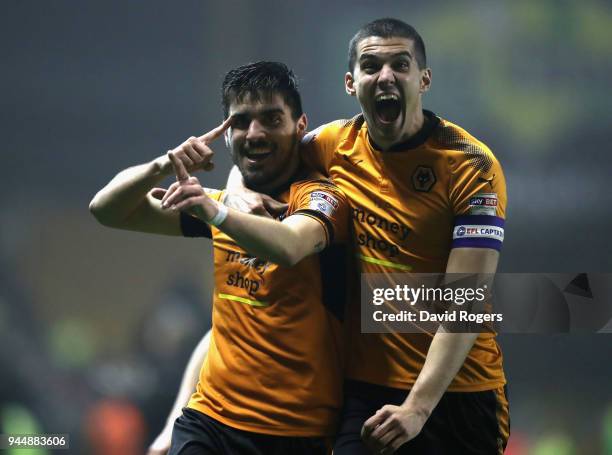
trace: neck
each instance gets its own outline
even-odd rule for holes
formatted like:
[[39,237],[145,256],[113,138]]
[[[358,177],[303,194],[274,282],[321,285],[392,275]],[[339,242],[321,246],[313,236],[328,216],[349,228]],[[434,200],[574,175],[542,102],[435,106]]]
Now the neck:
[[383,137],[378,137],[378,135],[371,131],[368,132],[374,142],[382,151],[386,151],[396,145],[407,141],[419,132],[423,127],[425,120],[420,102],[418,108],[409,115],[407,115],[406,123],[400,136],[392,138],[381,136]]
[[261,184],[249,185],[246,181],[245,183],[246,187],[253,191],[265,194],[273,197],[281,193],[289,187],[295,180],[296,175],[300,168],[300,160],[296,159],[289,163],[284,172],[277,177],[267,182]]

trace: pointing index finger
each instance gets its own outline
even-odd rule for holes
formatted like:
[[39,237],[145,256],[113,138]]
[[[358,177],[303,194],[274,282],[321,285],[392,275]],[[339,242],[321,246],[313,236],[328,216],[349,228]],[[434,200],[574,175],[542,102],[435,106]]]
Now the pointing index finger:
[[223,123],[210,131],[206,133],[198,138],[207,144],[215,140],[224,134],[225,131],[231,126],[233,118],[232,116],[229,116]]
[[181,182],[189,179],[190,176],[181,160],[175,156],[171,153],[168,153],[168,156],[173,166],[177,180]]

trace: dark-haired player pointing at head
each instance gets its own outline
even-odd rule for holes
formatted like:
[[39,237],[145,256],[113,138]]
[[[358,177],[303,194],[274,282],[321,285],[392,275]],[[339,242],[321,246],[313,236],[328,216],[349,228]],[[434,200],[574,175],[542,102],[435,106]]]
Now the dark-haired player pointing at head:
[[[307,127],[294,75],[284,64],[262,61],[230,71],[223,82],[224,124],[201,137],[193,138],[156,160],[121,172],[93,198],[91,210],[101,222],[113,227],[163,234],[213,238],[215,277],[212,336],[203,339],[206,360],[202,365],[196,390],[173,427],[171,454],[325,454],[335,431],[341,403],[341,326],[344,284],[335,281],[331,288],[326,280],[343,276],[326,269],[330,256],[336,267],[345,254],[334,249],[347,235],[348,203],[336,186],[302,166],[297,146]],[[227,131],[233,159],[249,187],[287,203],[287,211],[276,221],[235,211],[223,204],[224,192],[207,192],[190,172],[207,166],[213,153],[207,145]],[[152,188],[173,171],[178,179],[167,191]]]

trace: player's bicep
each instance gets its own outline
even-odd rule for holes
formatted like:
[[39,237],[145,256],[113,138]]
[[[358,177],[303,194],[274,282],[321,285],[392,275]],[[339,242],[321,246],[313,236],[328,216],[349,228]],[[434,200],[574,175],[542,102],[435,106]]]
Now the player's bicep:
[[486,248],[460,248],[451,249],[446,269],[446,273],[472,273],[493,274],[496,270],[499,258],[499,253],[496,249]]
[[130,215],[125,221],[123,229],[166,235],[182,236],[180,217],[180,213],[170,210],[165,210],[161,208],[161,201],[152,195],[152,190],[136,209]]
[[291,229],[299,240],[295,245],[296,253],[301,258],[321,251],[326,247],[329,242],[329,236],[328,229],[324,221],[315,215],[311,215],[303,212],[288,216],[282,223]]

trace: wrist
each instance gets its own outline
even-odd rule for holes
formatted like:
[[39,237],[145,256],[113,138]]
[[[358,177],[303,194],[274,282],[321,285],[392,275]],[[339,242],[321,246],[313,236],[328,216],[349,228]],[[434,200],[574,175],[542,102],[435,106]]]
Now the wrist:
[[409,409],[411,413],[415,413],[427,419],[431,414],[437,403],[437,400],[434,400],[428,397],[419,396],[418,392],[414,393],[411,391],[401,407],[405,409]]
[[169,175],[173,172],[172,164],[167,155],[163,155],[158,157],[151,162],[152,168],[154,173],[159,175],[165,177]]
[[208,224],[217,227],[223,223],[226,219],[228,215],[228,207],[221,203],[217,202],[215,204],[216,211],[214,215],[207,220]]

